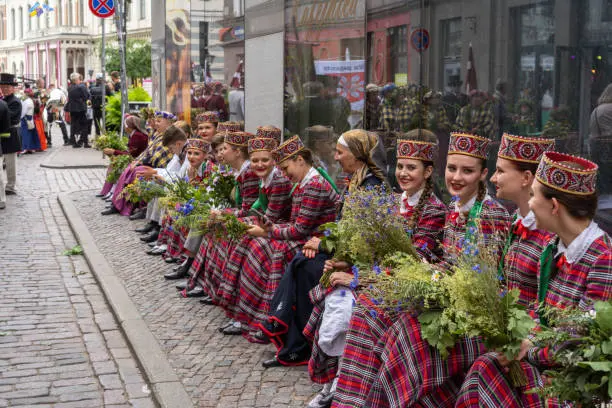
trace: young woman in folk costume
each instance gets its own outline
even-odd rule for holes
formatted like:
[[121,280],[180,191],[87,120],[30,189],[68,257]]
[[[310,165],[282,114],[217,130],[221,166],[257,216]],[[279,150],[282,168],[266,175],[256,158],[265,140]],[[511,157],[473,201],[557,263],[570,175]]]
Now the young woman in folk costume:
[[[237,208],[233,210],[238,216],[246,214],[258,197],[259,177],[251,170],[248,158],[247,144],[250,134],[237,130],[228,129],[240,129],[240,124],[229,122],[219,124],[219,132],[225,134],[223,156],[224,163],[232,167],[235,173],[236,184],[234,200]],[[181,265],[163,276],[170,281],[187,277],[195,259],[198,258],[198,270],[208,256],[218,256],[223,258],[227,256],[227,249],[228,241],[215,239],[213,235],[208,234],[203,237],[199,247],[194,257],[188,257]]]
[[[591,309],[594,301],[609,300],[612,296],[612,239],[592,221],[597,210],[596,177],[598,169],[596,164],[582,158],[555,152],[546,152],[542,157],[532,187],[533,196],[528,204],[535,215],[537,227],[554,233],[558,236],[551,240],[541,256],[537,296],[538,305],[563,309],[573,307],[587,311]],[[518,357],[528,380],[528,385],[520,388],[513,388],[505,374],[509,361],[502,355],[491,353],[479,357],[472,366],[461,388],[456,407],[484,407],[507,408],[561,406],[558,400],[545,401],[535,393],[525,392],[543,385],[542,370],[554,368],[554,351],[547,348],[534,347],[529,340],[524,340]]]
[[[312,334],[317,328],[325,306],[325,297],[328,292],[319,285],[325,262],[332,255],[319,251],[319,239],[310,240],[304,247],[303,253],[297,256],[288,267],[274,296],[270,308],[273,312],[262,327],[263,331],[277,347],[278,351],[275,358],[263,362],[264,368],[282,365],[298,365],[305,364],[310,360],[312,336],[308,337],[303,334],[304,327],[308,324],[315,304],[316,309],[314,321],[310,323]],[[335,159],[350,177],[350,182],[341,196],[341,200],[348,193],[361,189],[369,188],[388,184],[383,170],[385,153],[375,134],[362,130],[353,130],[344,133],[337,142],[336,147]],[[342,202],[339,202],[337,219],[341,218]],[[321,383],[327,382],[320,379]]]
[[176,121],[176,116],[171,113],[158,111],[155,115],[157,132],[149,142],[147,147],[123,172],[119,178],[114,189],[112,199],[112,206],[108,209],[102,212],[102,215],[108,215],[118,213],[122,215],[129,215],[132,210],[132,206],[122,195],[123,189],[134,181],[136,177],[138,167],[159,168],[165,168],[172,158],[172,153],[169,151],[164,142],[164,134],[170,125]]
[[[397,161],[395,176],[403,192],[400,197],[400,215],[407,219],[415,249],[427,262],[435,262],[441,254],[440,244],[443,238],[446,207],[436,196],[433,191],[433,183],[434,161],[438,159],[436,134],[425,129],[415,129],[404,135],[400,134],[397,143]],[[380,355],[375,352],[376,345],[393,323],[394,318],[375,305],[369,297],[362,293],[358,296],[348,328],[342,362],[342,368],[338,374],[337,388],[333,397],[333,406],[342,407],[362,407],[374,378],[381,366]],[[321,395],[320,405],[327,401],[332,399],[332,395]]]
[[[445,359],[421,337],[421,326],[416,317],[404,312],[383,337],[379,346],[382,365],[375,378],[366,400],[366,405],[374,407],[394,407],[425,406],[447,407],[453,405],[464,377],[474,360],[485,351],[482,341],[478,339],[464,338],[456,344]],[[488,196],[484,182],[487,175],[486,159],[489,140],[468,133],[452,133],[450,139],[445,178],[447,189],[455,197],[446,219],[443,244],[444,258],[439,267],[447,268],[453,264],[462,250],[469,245],[486,246],[501,255],[511,223],[510,215],[502,206]]]
[[291,198],[291,214],[288,222],[274,223],[268,222],[264,225],[253,225],[246,233],[252,237],[242,263],[237,292],[237,303],[235,307],[235,318],[240,323],[245,337],[251,341],[261,342],[265,340],[256,324],[265,321],[269,313],[270,302],[287,265],[310,237],[317,234],[319,225],[335,220],[336,206],[339,197],[332,184],[314,166],[312,152],[304,146],[299,137],[295,136],[278,147],[274,152],[277,156],[278,167],[290,181],[296,185]]
[[[161,211],[156,198],[153,203],[148,203],[146,217],[149,222],[142,227],[135,230],[137,232],[143,234],[150,234],[140,238],[144,242],[152,242],[157,239],[160,227],[161,217]],[[212,139],[216,130],[218,122],[218,116],[213,112],[205,112],[197,116],[196,120],[197,128],[197,135],[204,140]],[[173,156],[172,165],[167,166],[166,171],[160,173],[164,180],[169,182],[174,175],[173,170],[176,164],[180,162],[179,156],[175,159]],[[184,160],[180,166],[189,162]]]
[[[184,228],[178,229],[166,228],[166,239],[167,250],[163,254],[164,260],[168,263],[176,263],[184,254],[188,257],[193,257],[193,252],[197,251],[201,241],[201,235],[191,234],[188,229]],[[211,133],[214,128],[210,122],[203,122],[204,126],[198,122],[197,133],[197,138],[202,141],[201,147],[204,149],[201,153],[204,157],[204,161],[201,165],[201,172],[199,182],[212,174],[214,165],[211,145],[209,141],[212,137]],[[188,169],[191,165],[189,160],[183,160],[181,168],[179,172],[184,177],[187,173]],[[147,237],[140,238],[145,242],[154,240],[154,232]],[[206,119],[214,120],[217,114],[211,113],[211,117]],[[165,226],[170,227],[172,224],[167,222]],[[197,118],[204,119],[201,113]],[[155,254],[159,254],[159,251],[151,251]],[[185,156],[188,152],[185,148]],[[161,238],[157,236],[157,242]],[[186,124],[190,130],[192,129]]]
[[[248,141],[248,149],[252,170],[259,178],[259,196],[257,200],[252,206],[249,213],[256,212],[263,215],[263,219],[249,215],[240,217],[242,222],[248,224],[256,224],[260,222],[280,223],[288,221],[290,214],[292,185],[288,178],[283,175],[277,167],[273,151],[280,143],[282,133],[280,129],[272,126],[258,127],[255,136]],[[248,234],[242,240],[228,244],[227,256],[220,257],[216,255],[210,256],[205,259],[192,279],[204,288],[206,295],[200,302],[207,304],[220,304],[225,308],[229,317],[233,319],[236,292],[243,260],[247,256],[251,238]],[[235,321],[230,321],[222,326],[219,330],[231,330],[234,325]],[[229,301],[224,301],[222,296],[225,291]],[[238,334],[240,330],[235,328]]]

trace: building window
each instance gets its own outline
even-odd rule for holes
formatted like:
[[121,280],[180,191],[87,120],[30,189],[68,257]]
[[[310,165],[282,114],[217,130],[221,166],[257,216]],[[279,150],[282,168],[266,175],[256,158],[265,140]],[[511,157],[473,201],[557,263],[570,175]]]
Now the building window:
[[[45,27],[47,28],[50,26],[50,22],[49,17],[50,13],[46,10],[45,11],[45,15],[44,13],[45,19]],[[50,7],[49,6],[49,2],[50,1],[46,0],[45,1],[46,8]]]
[[79,12],[78,19],[78,25],[83,26],[85,25],[85,21],[84,15],[85,17],[84,11],[84,7],[83,0],[78,0],[78,14]]
[[56,17],[57,21],[57,25],[60,26],[63,24],[63,13],[62,0],[58,0],[57,3]]
[[144,0],[140,0],[139,5],[140,5],[139,9],[140,7],[139,13],[141,21],[142,20],[146,19],[146,1]]
[[[390,79],[396,84],[400,83],[404,86],[407,82],[408,62],[408,34],[407,25],[393,27],[388,29],[388,33],[392,46],[390,51],[391,73],[392,75]],[[397,73],[405,76],[407,80],[397,77]]]
[[462,21],[460,17],[441,21],[441,28],[443,41],[442,48],[442,86],[446,92],[458,91],[461,85],[461,64],[462,42]]
[[29,33],[32,29],[32,19],[30,13],[29,15],[29,11],[31,7],[31,5],[29,4],[27,4],[27,8],[28,12],[27,21],[28,31]]
[[12,71],[13,75],[16,75],[17,73],[17,69],[16,64],[14,61],[12,64]]
[[5,28],[4,17],[4,13],[0,12],[0,40],[4,40],[5,39],[4,32]]
[[612,0],[601,0],[601,21],[604,22],[612,22]]
[[19,39],[22,39],[23,37],[23,8],[21,7],[19,7]]

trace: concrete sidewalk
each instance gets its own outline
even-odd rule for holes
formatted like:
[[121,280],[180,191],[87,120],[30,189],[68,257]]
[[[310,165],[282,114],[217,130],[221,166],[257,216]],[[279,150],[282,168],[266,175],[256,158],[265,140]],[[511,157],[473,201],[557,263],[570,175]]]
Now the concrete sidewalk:
[[48,158],[39,165],[44,168],[59,169],[99,168],[107,168],[110,160],[99,151],[92,148],[74,148],[71,146],[59,146],[48,149],[46,153],[49,154]]

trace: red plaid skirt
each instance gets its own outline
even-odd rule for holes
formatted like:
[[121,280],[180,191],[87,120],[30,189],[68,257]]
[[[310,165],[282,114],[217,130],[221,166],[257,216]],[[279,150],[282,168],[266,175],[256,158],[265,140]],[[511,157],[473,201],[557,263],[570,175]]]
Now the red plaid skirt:
[[238,307],[239,311],[236,317],[240,322],[252,326],[261,323],[267,322],[270,302],[287,265],[303,245],[303,241],[283,241],[264,238],[252,238],[249,242],[247,251],[242,263],[242,270],[240,274]]
[[222,271],[222,276],[217,293],[218,302],[225,310],[228,317],[235,318],[239,312],[238,303],[240,288],[240,277],[243,264],[247,258],[250,242],[253,238],[249,236],[245,236],[234,248],[229,254]]
[[366,407],[391,407],[424,406],[453,407],[457,393],[467,372],[476,358],[486,352],[481,339],[464,338],[451,349],[446,359],[442,359],[438,351],[422,339],[420,324],[416,318],[408,314],[402,314],[399,319],[387,332],[382,340],[385,345],[381,356],[382,366],[376,377],[366,401]]
[[158,246],[166,244],[168,237],[168,232],[172,227],[172,218],[168,215],[167,214],[162,216],[161,221],[160,232],[157,239],[156,244]]
[[381,366],[380,355],[376,353],[375,346],[393,324],[391,319],[365,295],[361,294],[357,300],[357,306],[354,308],[346,338],[346,344],[343,356],[342,367],[338,377],[338,383],[332,407],[363,407],[371,386]]
[[174,227],[170,227],[166,233],[166,242],[168,246],[166,253],[166,255],[174,258],[178,258],[183,254],[184,248],[183,246],[189,231],[187,228],[183,227],[178,228]]
[[467,375],[457,399],[456,407],[463,408],[475,407],[482,408],[549,408],[561,406],[557,400],[550,400],[546,402],[535,393],[525,393],[526,391],[544,386],[538,368],[522,360],[521,365],[527,378],[527,386],[515,388],[511,385],[503,369],[499,364],[493,353],[488,353],[481,356],[475,361]]
[[313,311],[303,331],[303,335],[312,343],[312,350],[310,359],[308,365],[309,374],[312,381],[319,384],[325,384],[331,382],[336,376],[338,369],[338,357],[327,356],[318,346],[319,332],[319,328],[321,324],[325,307],[325,297],[331,290],[325,289],[319,284],[309,292],[309,296],[314,306]]

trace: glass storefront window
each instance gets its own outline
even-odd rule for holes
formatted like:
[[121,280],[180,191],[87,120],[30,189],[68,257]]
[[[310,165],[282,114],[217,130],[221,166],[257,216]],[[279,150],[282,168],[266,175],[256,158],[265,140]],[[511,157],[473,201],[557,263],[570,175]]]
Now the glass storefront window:
[[244,0],[228,0],[211,2],[206,0],[191,0],[191,23],[192,95],[191,101],[192,119],[199,113],[205,111],[215,111],[219,113],[221,121],[244,121]]

